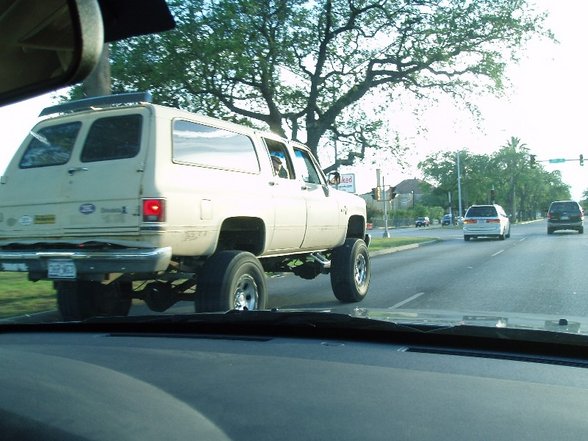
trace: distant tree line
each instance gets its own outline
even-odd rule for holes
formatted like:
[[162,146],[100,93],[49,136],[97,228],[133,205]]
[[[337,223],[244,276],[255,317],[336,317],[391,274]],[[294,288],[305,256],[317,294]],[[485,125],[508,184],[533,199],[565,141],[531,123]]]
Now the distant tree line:
[[[494,202],[503,206],[513,221],[522,221],[536,218],[536,213],[544,213],[552,200],[571,199],[570,186],[564,183],[560,171],[547,172],[540,163],[531,164],[529,150],[519,138],[511,137],[509,141],[493,154],[475,154],[466,150],[459,152],[462,196],[462,206],[464,210],[471,204],[485,204]],[[458,206],[458,180],[456,152],[442,151],[430,156],[418,165],[426,180],[433,185],[430,193],[424,197],[423,204],[430,206],[441,206],[449,209],[449,195],[451,195],[452,204],[455,214]]]

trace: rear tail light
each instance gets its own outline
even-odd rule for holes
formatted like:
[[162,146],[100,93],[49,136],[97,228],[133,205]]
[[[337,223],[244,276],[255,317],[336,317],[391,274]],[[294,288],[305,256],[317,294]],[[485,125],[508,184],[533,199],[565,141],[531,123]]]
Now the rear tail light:
[[500,223],[500,219],[489,219],[485,222],[490,223]]
[[475,219],[464,219],[464,224],[473,224],[477,223],[477,220]]
[[165,222],[165,199],[144,199],[142,205],[142,218],[143,222]]

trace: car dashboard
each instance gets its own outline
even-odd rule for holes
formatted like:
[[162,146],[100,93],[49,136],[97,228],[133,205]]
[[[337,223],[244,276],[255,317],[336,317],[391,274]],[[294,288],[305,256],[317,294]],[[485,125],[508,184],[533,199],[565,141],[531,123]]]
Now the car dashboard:
[[118,332],[6,332],[0,336],[0,425],[3,439],[83,439],[92,440],[115,439],[298,440],[305,439],[370,440],[393,439],[420,440],[524,439],[582,439],[588,431],[588,361],[581,359],[533,356],[432,345],[361,341],[356,339],[235,334]]

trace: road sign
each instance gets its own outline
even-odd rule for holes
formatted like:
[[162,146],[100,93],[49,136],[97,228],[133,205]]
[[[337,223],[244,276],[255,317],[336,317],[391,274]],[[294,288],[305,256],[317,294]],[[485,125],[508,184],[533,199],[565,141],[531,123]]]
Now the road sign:
[[337,189],[348,192],[353,193],[357,192],[356,191],[355,180],[355,174],[351,173],[349,174],[341,174],[341,181],[337,188]]
[[550,158],[549,163],[561,163],[566,162],[566,159],[562,158],[557,158],[553,159],[551,159]]

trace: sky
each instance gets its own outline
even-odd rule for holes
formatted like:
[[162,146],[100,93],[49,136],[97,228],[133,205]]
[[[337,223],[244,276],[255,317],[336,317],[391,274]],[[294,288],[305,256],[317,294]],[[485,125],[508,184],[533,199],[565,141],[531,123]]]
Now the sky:
[[[588,12],[588,0],[536,0],[537,9],[550,11],[547,25],[554,33],[560,44],[544,41],[530,41],[519,65],[509,66],[507,74],[512,84],[505,97],[479,97],[475,101],[482,111],[483,122],[478,126],[466,112],[457,108],[447,100],[443,100],[436,106],[427,110],[421,121],[426,131],[419,133],[416,121],[408,111],[403,115],[398,111],[391,113],[391,125],[396,127],[409,147],[407,160],[412,165],[403,169],[391,161],[378,165],[386,179],[386,184],[392,184],[408,178],[421,177],[416,165],[430,154],[437,151],[457,151],[463,149],[480,154],[490,154],[498,150],[513,136],[520,139],[541,162],[556,158],[577,159],[581,153],[588,159],[588,147],[585,132],[587,113],[585,108],[588,104],[588,60],[586,56],[588,34],[585,22]],[[564,182],[572,186],[572,197],[579,200],[588,188],[588,160],[583,168],[578,161],[556,164],[542,163],[547,171],[561,170]],[[365,170],[345,168],[343,172],[356,174],[358,192],[368,192],[376,183],[376,165]]]
[[[376,165],[365,165],[341,168],[342,173],[355,173],[356,189],[359,193],[368,192],[376,183],[376,168],[380,168],[387,184],[393,185],[407,178],[420,177],[416,164],[433,152],[441,150],[455,151],[465,149],[474,153],[491,154],[502,146],[513,136],[518,137],[541,162],[556,158],[577,159],[581,153],[587,158],[586,166],[580,167],[578,161],[556,164],[542,163],[548,171],[560,169],[565,183],[572,185],[572,196],[578,200],[588,188],[588,147],[585,133],[588,99],[588,92],[586,47],[588,43],[585,19],[588,15],[588,0],[534,0],[538,8],[550,11],[547,24],[561,44],[540,41],[530,42],[519,65],[509,67],[508,72],[512,87],[504,98],[480,97],[477,102],[482,112],[483,121],[479,128],[471,117],[445,100],[427,110],[419,122],[427,131],[421,132],[411,113],[396,108],[391,113],[391,124],[410,148],[406,158],[409,167],[403,168],[387,158]],[[38,113],[45,107],[54,103],[53,93],[12,105],[0,107],[0,170],[3,171],[17,148],[37,120]],[[327,163],[332,155],[328,151],[325,155]]]

